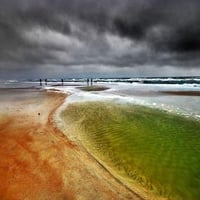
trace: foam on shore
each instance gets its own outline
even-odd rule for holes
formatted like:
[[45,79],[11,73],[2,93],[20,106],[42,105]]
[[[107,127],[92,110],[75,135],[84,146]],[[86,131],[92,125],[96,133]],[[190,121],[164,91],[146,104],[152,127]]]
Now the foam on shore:
[[[123,103],[127,104],[127,103],[147,106],[153,108],[157,108],[171,113],[175,113],[189,117],[197,118],[195,119],[200,120],[200,109],[198,105],[199,100],[198,96],[180,96],[176,95],[176,92],[173,92],[174,95],[164,95],[157,91],[157,92],[145,93],[145,95],[138,95],[142,90],[142,88],[140,92],[134,90],[134,96],[132,93],[134,87],[124,83],[119,85],[114,84],[108,85],[103,84],[103,87],[111,87],[105,91],[93,91],[91,92],[83,91],[78,88],[73,86],[63,87],[46,87],[46,89],[55,89],[58,91],[70,94],[66,101],[65,105],[76,102],[93,101],[104,101],[108,100],[119,103]],[[146,89],[148,92],[150,91]]]

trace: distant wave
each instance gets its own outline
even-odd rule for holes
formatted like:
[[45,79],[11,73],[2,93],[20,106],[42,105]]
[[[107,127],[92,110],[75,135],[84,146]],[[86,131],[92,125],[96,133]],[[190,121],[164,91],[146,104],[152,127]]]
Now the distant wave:
[[[133,83],[152,84],[187,84],[200,85],[200,76],[196,76],[194,77],[126,77],[108,78],[93,78],[92,81],[95,82],[103,82],[120,83]],[[63,78],[64,82],[86,82],[87,80],[87,78]],[[52,80],[51,78],[46,80],[48,80],[48,82],[59,82],[62,80],[53,78]],[[40,79],[36,79],[34,80],[29,80],[33,82],[38,82],[39,80]]]

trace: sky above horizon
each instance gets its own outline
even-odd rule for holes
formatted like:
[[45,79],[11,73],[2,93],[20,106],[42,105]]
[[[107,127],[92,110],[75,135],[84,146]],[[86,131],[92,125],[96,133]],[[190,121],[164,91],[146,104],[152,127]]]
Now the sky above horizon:
[[54,78],[65,77],[89,77],[132,76],[181,76],[200,75],[200,0],[194,0],[96,0],[0,0],[0,78],[4,79],[17,78],[39,78],[50,77]]

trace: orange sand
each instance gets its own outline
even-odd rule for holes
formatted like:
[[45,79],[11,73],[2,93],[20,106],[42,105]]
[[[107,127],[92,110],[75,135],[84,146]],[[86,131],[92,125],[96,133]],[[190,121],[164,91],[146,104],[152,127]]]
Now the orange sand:
[[77,145],[73,143],[55,126],[53,118],[55,110],[61,105],[66,97],[64,94],[60,94],[53,92],[41,92],[33,98],[29,97],[15,101],[16,100],[9,100],[1,102],[0,113],[0,200],[67,200],[77,199],[84,200],[95,199],[99,200],[124,199],[133,199],[137,200],[142,199],[128,189],[113,177],[85,151]]

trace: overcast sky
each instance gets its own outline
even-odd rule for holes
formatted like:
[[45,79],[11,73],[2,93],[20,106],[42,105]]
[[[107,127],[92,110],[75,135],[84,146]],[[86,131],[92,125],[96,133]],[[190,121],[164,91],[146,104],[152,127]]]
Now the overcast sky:
[[12,78],[75,77],[84,77],[91,76],[95,77],[118,76],[147,76],[200,75],[200,0],[14,0],[0,0],[0,78]]

